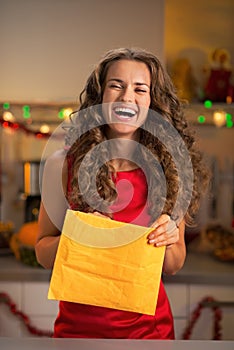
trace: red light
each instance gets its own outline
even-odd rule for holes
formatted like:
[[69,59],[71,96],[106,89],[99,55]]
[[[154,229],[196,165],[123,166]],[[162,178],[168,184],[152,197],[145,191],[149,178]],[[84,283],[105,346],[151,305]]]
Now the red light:
[[18,129],[19,128],[19,124],[15,123],[14,123],[12,127],[14,128],[12,129]]
[[2,123],[2,126],[5,128],[9,127],[9,123],[5,121],[5,122]]

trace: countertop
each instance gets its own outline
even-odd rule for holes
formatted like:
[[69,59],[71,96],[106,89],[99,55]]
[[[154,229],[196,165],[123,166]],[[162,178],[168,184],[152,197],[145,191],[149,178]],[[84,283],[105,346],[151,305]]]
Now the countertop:
[[40,349],[47,350],[88,350],[127,350],[153,350],[157,349],[164,350],[197,350],[198,347],[201,350],[233,350],[234,342],[230,341],[187,341],[173,341],[165,340],[161,341],[149,340],[144,341],[138,340],[106,340],[98,339],[100,340],[84,339],[60,339],[46,338],[48,339],[40,338],[0,338],[0,348],[6,350],[42,350]]
[[17,260],[14,256],[9,250],[5,250],[5,252],[2,252],[0,256],[0,281],[18,281],[22,282],[26,281],[29,282],[38,281],[36,282],[45,281],[49,281],[51,276],[51,271],[45,269],[41,267],[32,267],[21,262]]
[[[178,283],[211,284],[234,285],[234,264],[232,263],[221,262],[217,260],[212,256],[207,254],[190,252],[188,251],[184,267],[176,274],[172,276],[163,276],[164,283]],[[12,253],[0,255],[0,281],[49,281],[51,276],[51,270],[46,270],[40,267],[30,267],[16,260]]]
[[193,252],[188,251],[187,254],[185,263],[183,267],[176,275],[172,276],[164,276],[164,282],[169,283],[185,283],[194,284],[227,285],[234,286],[234,262],[222,262],[217,259],[212,255],[207,253],[203,253]]

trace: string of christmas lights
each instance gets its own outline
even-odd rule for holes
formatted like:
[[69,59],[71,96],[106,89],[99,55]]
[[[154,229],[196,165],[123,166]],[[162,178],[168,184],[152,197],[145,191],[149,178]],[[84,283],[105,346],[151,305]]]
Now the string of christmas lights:
[[[69,117],[75,109],[74,104],[70,103],[58,104],[60,103],[30,103],[5,102],[1,103],[2,107],[0,111],[1,115],[1,125],[6,128],[10,128],[14,130],[23,130],[28,134],[32,134],[39,138],[45,138],[51,136],[49,124],[55,124],[55,125]],[[185,108],[185,112],[189,120],[192,124],[205,125],[213,125],[219,127],[225,127],[229,129],[234,128],[233,115],[234,106],[233,103],[219,104],[213,104],[211,100],[207,100],[202,103],[189,105]],[[33,130],[30,125],[40,124],[39,130]],[[44,119],[38,120],[35,116],[42,113]],[[46,118],[48,113],[53,114],[53,118]]]
[[[35,103],[29,104],[13,102],[12,103],[6,102],[2,102],[2,107],[0,111],[0,126],[6,129],[10,129],[16,131],[22,131],[29,135],[33,135],[39,139],[43,139],[51,137],[55,137],[51,131],[51,124],[57,125],[67,119],[73,111],[72,104],[67,103],[63,104],[51,103]],[[43,119],[38,119],[38,115],[42,115]]]
[[24,131],[27,135],[34,135],[36,138],[41,139],[49,138],[52,134],[49,132],[47,132],[43,133],[38,130],[39,131],[34,131],[29,128],[23,124],[22,123],[6,121],[2,118],[0,118],[0,123],[3,128],[8,129],[16,130],[20,130]]
[[[233,115],[228,111],[233,108],[231,103],[228,103],[224,105],[223,104],[219,105],[214,105],[212,101],[208,100],[205,100],[203,104],[203,111],[204,113],[197,115],[197,122],[200,124],[204,124],[206,123],[208,118],[207,119],[208,113],[210,116],[209,121],[213,123],[215,126],[220,127],[226,126],[228,128],[232,128],[233,126]],[[199,108],[200,110],[200,106],[198,106]]]

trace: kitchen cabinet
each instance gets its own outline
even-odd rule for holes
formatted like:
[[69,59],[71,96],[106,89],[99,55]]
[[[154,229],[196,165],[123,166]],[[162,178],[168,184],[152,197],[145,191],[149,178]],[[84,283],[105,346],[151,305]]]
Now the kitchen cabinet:
[[[12,282],[8,281],[6,282],[0,282],[0,292],[5,292],[16,305],[18,310],[22,311],[30,320],[31,325],[40,330],[49,331],[53,332],[53,325],[58,309],[58,302],[49,300],[47,298],[49,282]],[[21,319],[20,319],[10,312],[9,308],[4,303],[0,303],[0,337],[29,337],[33,336],[27,329]]]
[[[198,304],[204,297],[209,296],[213,297],[216,301],[234,301],[233,289],[234,285],[234,264],[222,263],[205,254],[197,254],[189,252],[183,269],[173,276],[163,276],[165,287],[170,301],[175,322],[176,339],[181,339],[184,329],[188,325],[191,314]],[[52,331],[54,321],[58,311],[58,301],[47,300],[47,294],[51,272],[42,268],[29,267],[19,262],[12,256],[0,257],[0,292],[4,292],[8,294],[19,310],[25,313],[30,318],[32,325],[42,330]],[[0,303],[0,337],[32,337],[20,320],[12,314],[4,303]],[[212,340],[213,312],[206,307],[202,312],[196,323],[191,336],[190,340]],[[234,308],[230,307],[222,307],[221,309],[223,314],[221,323],[222,331],[222,340],[234,340],[233,328],[234,320]]]
[[[220,322],[221,330],[221,339],[230,340],[234,340],[233,328],[234,320],[234,301],[233,286],[221,286],[218,284],[211,285],[201,284],[189,284],[191,283],[179,284],[170,283],[165,285],[168,297],[169,297],[174,318],[176,339],[183,339],[183,334],[186,327],[190,324],[190,320],[194,310],[196,309],[198,305],[205,297],[209,296],[220,302],[228,302],[233,303],[233,306],[221,306],[220,309],[222,313],[222,318]],[[192,340],[209,340],[213,339],[213,331],[214,317],[212,309],[208,307],[202,309],[201,313],[194,326],[190,338]]]

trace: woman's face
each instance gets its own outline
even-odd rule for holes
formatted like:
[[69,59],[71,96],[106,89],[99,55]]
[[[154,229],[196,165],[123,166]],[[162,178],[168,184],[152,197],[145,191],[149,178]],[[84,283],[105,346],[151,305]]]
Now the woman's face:
[[103,111],[105,119],[108,125],[107,130],[107,137],[112,138],[121,137],[131,139],[137,139],[137,130],[146,121],[149,106],[151,102],[150,91],[151,79],[150,72],[146,64],[142,62],[123,59],[111,64],[107,72],[105,83],[102,104],[103,102]]

